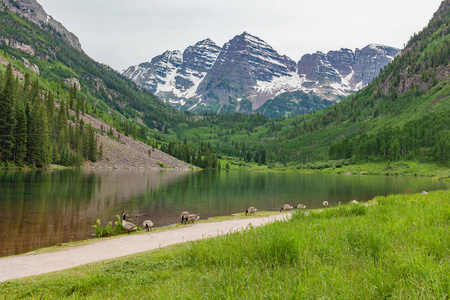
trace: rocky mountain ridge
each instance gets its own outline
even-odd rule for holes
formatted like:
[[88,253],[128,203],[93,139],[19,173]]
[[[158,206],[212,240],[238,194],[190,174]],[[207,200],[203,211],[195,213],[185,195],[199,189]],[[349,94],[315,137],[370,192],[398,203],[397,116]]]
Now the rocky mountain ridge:
[[64,27],[62,24],[46,13],[42,6],[35,0],[0,0],[0,4],[4,5],[11,11],[39,25],[44,28],[47,26],[51,26],[53,28],[62,35],[63,39],[76,49],[80,51],[83,51],[80,43],[78,37]]
[[313,94],[332,103],[338,102],[341,98],[365,86],[390,62],[400,53],[399,49],[376,44],[372,44],[354,51],[346,48],[325,53],[319,51],[313,54],[306,54],[297,62],[279,53],[263,40],[244,31],[229,41],[221,48],[209,39],[207,39],[187,48],[184,52],[178,51],[168,51],[154,58],[149,62],[130,67],[122,73],[144,88],[149,90],[179,110],[223,112],[233,112],[238,111],[246,113],[254,112],[270,99],[287,92],[301,91]]

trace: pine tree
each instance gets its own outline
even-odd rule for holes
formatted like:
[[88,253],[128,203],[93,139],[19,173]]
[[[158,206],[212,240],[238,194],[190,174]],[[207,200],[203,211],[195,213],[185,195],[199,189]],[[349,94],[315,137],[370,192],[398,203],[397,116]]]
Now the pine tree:
[[38,129],[37,134],[36,147],[37,145],[36,166],[40,168],[44,168],[48,166],[51,162],[52,154],[50,139],[49,125],[47,112],[44,104],[41,100],[38,101],[36,106],[37,126]]
[[5,161],[10,160],[14,157],[12,157],[14,145],[14,118],[13,111],[15,91],[14,83],[14,79],[11,65],[8,65],[5,76],[5,80],[3,88],[0,93],[0,161]]
[[75,103],[77,96],[76,84],[75,83],[73,87],[71,87],[69,95],[69,108],[73,110],[74,110]]
[[[103,157],[103,143],[101,143],[98,151],[98,158],[101,160]],[[150,158],[150,153],[151,153],[149,149],[149,156]]]
[[98,151],[97,146],[97,139],[95,135],[94,129],[91,127],[89,127],[89,132],[88,136],[89,138],[88,145],[89,143],[89,148],[88,159],[93,162],[97,161],[97,155]]
[[26,160],[32,164],[35,165],[35,161],[36,145],[35,141],[36,139],[36,119],[31,102],[30,100],[26,105],[26,111],[25,109],[26,114],[27,124],[27,147]]
[[21,165],[23,164],[26,156],[27,150],[27,119],[24,105],[22,99],[16,99],[15,104],[15,115],[16,121],[14,133],[14,142],[15,146],[14,151],[14,161]]

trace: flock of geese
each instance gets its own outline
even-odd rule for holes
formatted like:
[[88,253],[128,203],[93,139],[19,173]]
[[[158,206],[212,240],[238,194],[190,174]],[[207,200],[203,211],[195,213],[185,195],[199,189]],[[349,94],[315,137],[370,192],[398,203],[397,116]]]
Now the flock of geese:
[[[183,211],[181,214],[181,223],[187,224],[189,222],[193,223],[201,217],[197,215],[189,213],[188,211]],[[126,214],[122,212],[122,225],[127,231],[129,235],[130,232],[139,229],[133,223],[126,221]],[[280,212],[285,211],[289,211],[293,209],[304,209],[307,207],[303,204],[299,204],[294,207],[289,204],[286,204],[281,207]],[[143,223],[143,228],[147,230],[148,232],[152,230],[153,224],[152,220],[144,220]],[[254,207],[249,207],[245,213],[246,216],[250,215],[253,216],[257,209]],[[323,201],[323,208],[327,208],[329,205],[327,201]],[[145,216],[144,214],[138,216]]]
[[[294,207],[289,204],[286,204],[281,207],[280,212],[285,211],[289,211],[293,209],[305,209],[306,207],[307,206],[303,204],[299,204],[295,206]],[[323,201],[323,207],[326,208],[330,205],[329,204],[327,201]]]
[[[193,223],[201,217],[197,215],[189,213],[188,211],[185,211],[181,213],[181,223],[187,224],[189,221]],[[122,226],[127,230],[128,234],[130,234],[132,230],[133,231],[138,229],[138,227],[132,223],[128,221],[126,221],[126,213],[122,213],[122,218],[123,218],[122,222]],[[148,232],[151,231],[154,224],[151,220],[147,220],[143,221],[143,228],[147,230]],[[145,216],[145,214],[141,214],[143,215],[135,215],[138,216]]]

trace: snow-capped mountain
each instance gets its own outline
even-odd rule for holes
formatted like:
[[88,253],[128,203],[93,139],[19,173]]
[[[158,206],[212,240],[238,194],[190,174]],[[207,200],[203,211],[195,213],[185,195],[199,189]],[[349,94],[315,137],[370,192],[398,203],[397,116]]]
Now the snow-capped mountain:
[[241,112],[250,113],[261,107],[266,101],[286,92],[300,91],[313,94],[332,103],[337,102],[343,97],[367,85],[379,72],[385,66],[400,53],[399,49],[381,45],[373,44],[354,51],[344,48],[326,53],[319,52],[304,55],[298,63],[286,56],[280,54],[260,38],[245,32],[228,41],[221,49],[209,38],[187,48],[183,53],[179,51],[167,51],[163,54],[154,58],[149,62],[130,67],[122,73],[140,86],[151,91],[175,107],[182,110],[222,112]]
[[213,65],[218,56],[221,48],[208,38],[193,45],[188,47],[183,53],[177,50],[173,51],[167,51],[160,55],[155,57],[149,62],[142,63],[136,66],[130,67],[122,73],[124,75],[135,82],[140,86],[175,105],[184,105],[186,100],[196,96],[195,93],[199,84]]

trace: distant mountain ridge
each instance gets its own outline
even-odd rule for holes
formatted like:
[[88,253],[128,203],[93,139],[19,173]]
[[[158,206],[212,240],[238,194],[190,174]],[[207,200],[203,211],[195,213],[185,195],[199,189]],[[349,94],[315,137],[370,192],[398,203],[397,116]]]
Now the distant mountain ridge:
[[238,112],[253,113],[271,99],[286,92],[302,91],[306,93],[312,93],[324,100],[328,100],[331,104],[337,102],[343,97],[366,86],[380,71],[400,53],[400,49],[376,44],[372,44],[354,51],[344,48],[326,53],[318,52],[311,54],[305,54],[297,63],[285,55],[281,55],[263,40],[246,32],[238,35],[220,47],[209,39],[201,41],[183,51],[168,51],[146,63],[142,63],[124,70],[123,75],[129,78],[142,87],[150,91],[180,110],[223,112]]

